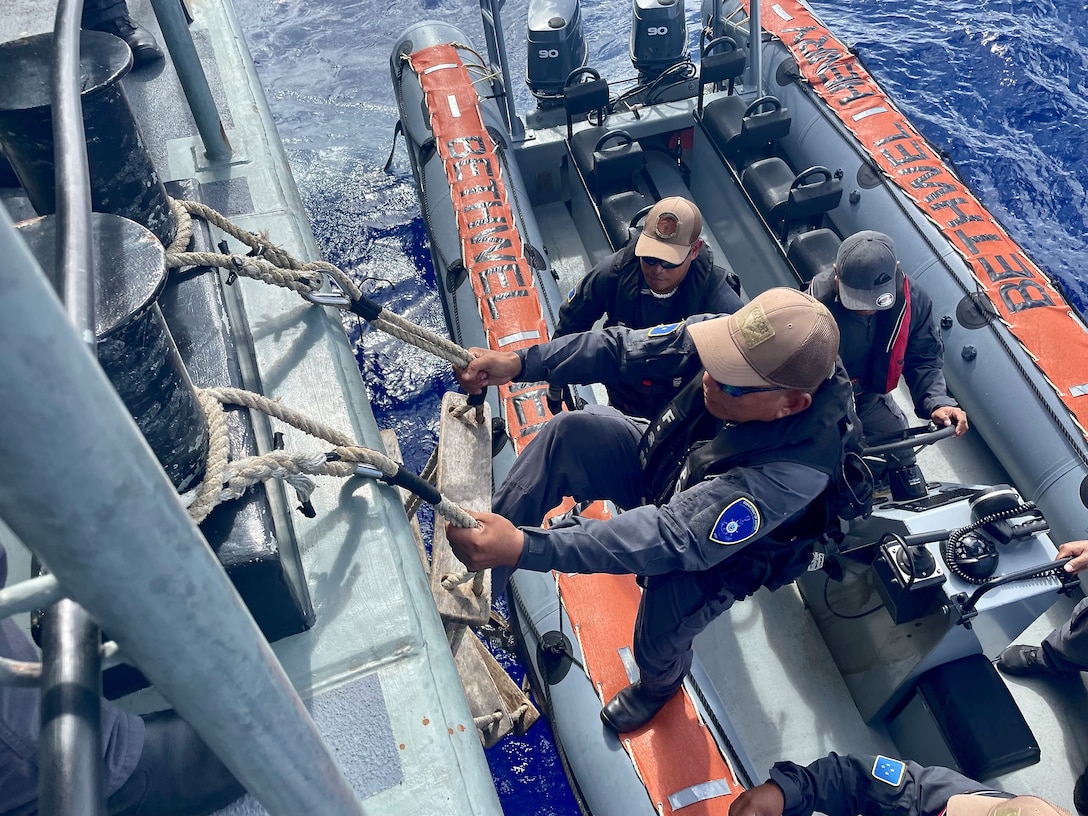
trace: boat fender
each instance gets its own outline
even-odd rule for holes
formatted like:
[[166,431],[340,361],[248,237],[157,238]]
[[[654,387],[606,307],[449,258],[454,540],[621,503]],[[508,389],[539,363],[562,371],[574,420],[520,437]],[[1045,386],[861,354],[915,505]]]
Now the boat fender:
[[504,420],[498,416],[492,416],[492,423],[491,431],[492,443],[492,458],[498,456],[506,446],[511,441]]
[[572,643],[564,633],[552,629],[542,635],[537,645],[537,662],[542,672],[543,677],[549,686],[557,684],[565,678],[573,662]]
[[402,120],[398,119],[394,128],[394,132],[391,142],[391,149],[383,168],[383,172],[390,172],[396,148],[396,144],[399,136],[403,133],[403,125]]

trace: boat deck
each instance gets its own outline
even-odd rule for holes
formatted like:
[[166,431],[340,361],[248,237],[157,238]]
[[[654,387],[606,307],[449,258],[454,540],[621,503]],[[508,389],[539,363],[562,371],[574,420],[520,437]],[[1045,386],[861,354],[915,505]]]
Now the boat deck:
[[[316,519],[294,514],[287,522],[297,537],[318,623],[310,630],[272,645],[368,812],[395,814],[499,814],[498,798],[398,494],[391,488],[357,477],[345,483],[323,478],[313,496]],[[212,165],[206,160],[171,61],[129,75],[122,80],[154,162],[164,181],[195,178],[201,182],[209,204],[253,232],[267,231],[272,240],[305,261],[320,257],[240,28],[229,2],[190,0],[195,21],[190,27],[235,156],[230,162]],[[241,279],[232,288],[239,313],[246,316],[253,344],[242,356],[251,363],[244,373],[248,387],[276,398],[309,417],[353,435],[362,445],[381,450],[382,444],[351,349],[336,312],[311,306],[289,291]],[[54,4],[29,0],[9,0],[0,19],[0,42],[53,29]],[[29,574],[29,556],[2,522],[0,534],[11,555],[13,581]],[[134,711],[152,711],[168,705],[154,691],[140,691],[121,702]],[[148,0],[129,0],[132,16],[162,39]],[[284,431],[287,450],[312,450],[321,443],[289,427],[275,428]],[[33,214],[23,196],[6,190],[3,199],[14,220]],[[265,812],[251,796],[225,811],[234,814]],[[215,678],[208,677],[207,693],[214,694]]]

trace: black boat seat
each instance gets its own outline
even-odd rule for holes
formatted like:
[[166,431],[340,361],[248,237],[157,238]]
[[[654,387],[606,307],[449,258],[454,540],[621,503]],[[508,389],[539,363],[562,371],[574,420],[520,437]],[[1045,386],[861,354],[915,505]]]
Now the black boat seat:
[[747,104],[740,96],[729,96],[713,100],[706,106],[703,116],[704,125],[710,137],[726,157],[738,168],[772,155],[777,141],[790,133],[791,119],[788,111],[775,96],[765,95]]
[[645,216],[655,203],[652,198],[636,190],[630,190],[606,196],[599,205],[600,214],[609,240],[614,250],[620,250],[638,231],[635,227]]
[[645,158],[641,146],[625,131],[606,131],[601,127],[576,133],[570,144],[572,155],[596,200],[600,203],[603,199],[616,193],[634,189],[636,185],[635,176],[645,165]]
[[727,96],[722,99],[731,98],[734,94],[736,80],[742,75],[746,64],[746,56],[731,37],[723,36],[702,45],[699,70],[699,86],[696,116],[701,118],[704,110],[704,96],[706,85],[728,83]]
[[[597,142],[607,131],[601,124],[606,116],[609,103],[609,90],[607,82],[599,77],[595,69],[584,67],[574,71],[568,76],[562,92],[566,120],[568,145],[575,160],[584,173],[592,167],[591,155]],[[591,113],[596,113],[597,124],[574,134],[574,122],[583,117],[588,120]]]
[[821,228],[799,233],[790,241],[787,253],[787,259],[798,274],[803,285],[807,285],[818,273],[834,270],[834,264],[841,241],[838,235],[828,228]]
[[602,123],[608,111],[609,103],[609,89],[607,81],[603,80],[595,69],[588,67],[582,67],[568,74],[562,93],[567,127],[567,137],[569,142],[573,137],[573,123],[578,118],[596,111],[598,126]]
[[842,183],[827,167],[814,166],[795,174],[786,162],[778,157],[769,157],[755,162],[745,169],[741,176],[742,185],[770,226],[782,237],[788,233],[790,226],[799,222],[808,222],[817,227],[823,215],[838,206],[842,196]]
[[[889,729],[900,753],[923,764],[946,764],[974,779],[989,779],[1040,762],[1040,747],[1006,685],[991,662],[982,654],[975,654],[937,666],[921,675],[912,694],[889,721]],[[933,721],[920,715],[927,711]]]

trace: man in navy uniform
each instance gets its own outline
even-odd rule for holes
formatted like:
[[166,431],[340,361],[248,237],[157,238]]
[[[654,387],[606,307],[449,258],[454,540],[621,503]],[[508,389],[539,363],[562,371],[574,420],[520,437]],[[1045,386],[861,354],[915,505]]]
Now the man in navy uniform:
[[[567,301],[561,308],[552,339],[588,330],[604,315],[604,327],[618,326],[641,328],[675,323],[697,313],[728,314],[740,309],[739,285],[734,276],[714,264],[711,251],[701,238],[702,216],[696,205],[682,197],[669,197],[658,202],[647,215],[643,232],[622,249],[602,260],[570,291]],[[611,405],[632,416],[651,417],[675,394],[680,384],[675,378],[667,376],[661,379],[632,382],[614,381],[605,383]]]
[[804,767],[788,761],[776,763],[767,782],[741,793],[729,808],[729,816],[810,816],[815,812],[833,816],[1006,816],[1068,816],[1066,811],[1037,796],[1020,796],[993,789],[947,768],[921,765],[884,756],[842,756],[833,753]]
[[[889,394],[904,376],[918,416],[940,426],[955,425],[957,437],[968,431],[967,415],[948,393],[943,373],[943,342],[932,315],[932,301],[919,284],[907,280],[899,267],[892,238],[878,231],[861,231],[846,238],[838,250],[834,271],[817,274],[807,290],[830,309],[840,328],[840,357],[854,385],[857,411],[867,439],[908,428],[908,420]],[[912,451],[889,454],[889,481],[895,501],[925,496],[927,487]]]
[[[692,661],[691,640],[721,613],[762,586],[775,589],[791,581],[807,568],[815,542],[827,528],[826,492],[857,432],[849,381],[837,361],[838,331],[829,310],[797,289],[768,289],[731,316],[697,315],[686,322],[640,330],[615,328],[574,334],[514,353],[472,349],[477,358],[457,374],[466,392],[515,380],[572,383],[677,375],[687,382],[676,397],[648,424],[603,405],[555,416],[524,450],[494,497],[495,514],[476,514],[478,529],[446,527],[455,554],[471,569],[493,568],[493,585],[502,587],[511,568],[639,575],[644,588],[634,634],[634,654],[641,680],[621,690],[602,710],[602,720],[618,733],[643,727],[680,687]],[[582,500],[609,499],[625,511],[606,521],[570,517],[544,530],[536,525],[566,495]]]

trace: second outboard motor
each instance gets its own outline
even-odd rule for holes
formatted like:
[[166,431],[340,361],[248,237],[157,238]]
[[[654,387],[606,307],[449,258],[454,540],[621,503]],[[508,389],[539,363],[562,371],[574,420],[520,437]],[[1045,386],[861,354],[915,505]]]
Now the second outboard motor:
[[630,50],[632,63],[644,80],[652,80],[672,65],[688,60],[685,9],[683,0],[634,0]]
[[587,48],[578,0],[531,0],[528,11],[527,24],[527,84],[542,108],[552,108],[561,104],[563,87],[571,72],[584,66],[587,59]]

